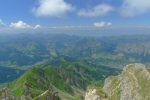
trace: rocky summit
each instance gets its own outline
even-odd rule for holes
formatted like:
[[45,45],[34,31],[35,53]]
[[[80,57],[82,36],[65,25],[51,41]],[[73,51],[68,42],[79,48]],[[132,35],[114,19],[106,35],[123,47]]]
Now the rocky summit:
[[109,77],[105,80],[103,88],[100,88],[102,89],[96,87],[94,88],[89,88],[85,96],[85,100],[150,100],[150,72],[148,68],[144,65],[142,64],[136,63],[134,64],[130,64],[125,66],[121,74],[117,76],[113,76]]

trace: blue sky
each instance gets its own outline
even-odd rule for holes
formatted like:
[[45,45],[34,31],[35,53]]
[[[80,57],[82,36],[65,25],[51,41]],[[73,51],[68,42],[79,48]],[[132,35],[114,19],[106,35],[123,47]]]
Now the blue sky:
[[92,27],[90,26],[102,28],[118,26],[122,26],[126,27],[133,26],[149,27],[150,25],[150,0],[0,0],[0,29],[13,28],[16,29],[35,29],[43,27],[49,27],[70,26],[78,26],[83,27],[85,26]]

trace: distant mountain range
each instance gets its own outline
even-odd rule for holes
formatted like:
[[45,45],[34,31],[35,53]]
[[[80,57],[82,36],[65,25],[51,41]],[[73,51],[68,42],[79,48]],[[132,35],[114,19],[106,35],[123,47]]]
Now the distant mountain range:
[[[142,63],[146,65],[150,66],[150,42],[149,35],[134,35],[116,36],[94,37],[83,37],[68,35],[61,34],[57,35],[47,34],[15,34],[13,35],[4,35],[0,36],[0,67],[0,76],[0,99],[7,98],[11,100],[62,100],[82,100],[85,98],[84,95],[88,87],[92,88],[92,90],[94,86],[94,92],[96,97],[111,100],[120,100],[119,98],[123,98],[122,100],[127,100],[129,99],[124,99],[126,95],[130,99],[128,100],[132,100],[131,97],[135,96],[134,94],[136,93],[139,94],[137,97],[146,98],[145,100],[149,100],[149,90],[145,86],[149,87],[147,79],[149,69],[138,63]],[[137,63],[135,64],[129,65],[123,69],[123,67],[130,63]],[[132,86],[138,84],[142,89]],[[130,83],[130,81],[134,80],[138,80],[138,82]],[[130,75],[126,74],[126,72],[131,71]],[[111,77],[111,76],[120,74],[119,76]],[[134,92],[129,88],[135,89],[135,93]],[[128,91],[133,95],[128,95]],[[125,86],[125,90],[121,90]],[[140,81],[140,78],[145,79]],[[121,73],[122,69],[124,71]]]
[[117,67],[119,68],[124,66],[125,64],[132,63],[140,62],[149,65],[150,46],[150,42],[149,35],[136,35],[118,36],[96,37],[83,37],[67,35],[59,34],[61,35],[43,34],[21,34],[15,35],[17,34],[13,35],[6,35],[0,36],[0,66],[23,68],[26,69],[32,66],[33,65],[38,65],[42,63],[49,62],[58,57],[62,56],[69,59],[78,60],[85,60],[101,65],[101,64],[113,67]]
[[[62,58],[66,60],[67,61],[72,61],[85,60],[90,63],[96,64],[97,65],[101,65],[108,66],[112,68],[117,68],[122,69],[123,66],[130,63],[138,63],[136,62],[142,63],[148,65],[150,65],[150,41],[149,37],[150,35],[136,35],[116,36],[94,37],[84,37],[76,36],[61,34],[54,35],[54,34],[9,34],[4,35],[4,34],[0,36],[0,66],[4,66],[0,68],[0,70],[4,69],[5,66],[8,70],[13,70],[15,71],[17,67],[17,73],[13,73],[13,76],[7,74],[8,71],[1,73],[4,74],[0,78],[0,83],[8,82],[20,76],[24,72],[29,69],[36,66],[36,67],[43,66],[46,64],[51,63],[60,63],[56,61]],[[4,77],[8,77],[9,78],[4,78]]]

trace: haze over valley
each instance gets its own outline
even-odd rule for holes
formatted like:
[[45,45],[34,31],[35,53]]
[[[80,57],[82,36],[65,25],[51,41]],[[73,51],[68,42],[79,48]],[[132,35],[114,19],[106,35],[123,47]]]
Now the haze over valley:
[[150,19],[150,0],[80,0],[5,0],[1,0],[0,3],[0,100],[150,100]]

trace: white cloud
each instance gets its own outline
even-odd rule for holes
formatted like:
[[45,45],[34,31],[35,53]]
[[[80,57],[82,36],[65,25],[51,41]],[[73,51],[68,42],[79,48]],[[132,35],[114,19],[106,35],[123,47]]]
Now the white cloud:
[[34,28],[35,29],[41,28],[41,25],[35,25]]
[[6,26],[6,25],[0,18],[0,26]]
[[81,16],[87,16],[91,17],[96,16],[103,16],[112,11],[113,11],[113,7],[107,4],[101,4],[99,5],[98,5],[90,9],[83,9],[78,12],[78,15]]
[[23,29],[27,28],[31,28],[31,26],[26,23],[22,21],[20,21],[13,23],[13,21],[10,25],[11,28]]
[[108,27],[112,25],[112,23],[110,22],[100,21],[102,22],[95,22],[94,25],[96,27],[103,28],[104,27]]
[[123,4],[121,8],[121,13],[125,16],[130,17],[140,15],[146,13],[150,11],[150,0],[124,0]]
[[68,12],[73,10],[73,8],[71,4],[67,3],[63,0],[39,0],[39,5],[33,9],[33,13],[34,11],[35,15],[40,16],[58,16],[56,17],[63,15]]
[[37,29],[42,27],[39,25],[37,25],[33,26],[26,23],[22,21],[17,21],[19,22],[14,22],[10,23],[9,27],[10,25],[10,28],[21,29]]

